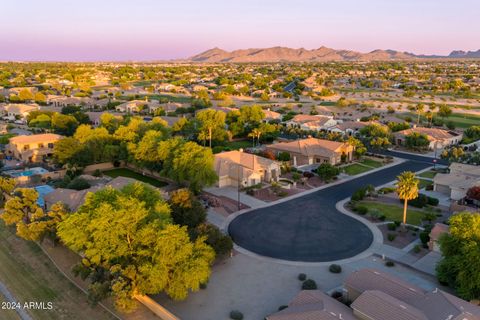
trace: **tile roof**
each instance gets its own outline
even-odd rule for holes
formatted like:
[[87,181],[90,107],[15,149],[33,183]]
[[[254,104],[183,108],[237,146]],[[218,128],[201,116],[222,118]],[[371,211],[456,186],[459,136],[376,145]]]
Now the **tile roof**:
[[63,136],[55,134],[47,133],[47,134],[25,135],[18,136],[10,138],[10,143],[12,144],[16,144],[21,143],[19,144],[33,143],[50,142],[59,140],[64,137]]
[[337,151],[344,146],[348,145],[345,143],[313,138],[308,138],[306,139],[298,140],[290,142],[286,142],[274,144],[269,146],[269,148],[291,152],[298,153],[307,156],[319,155],[328,157],[334,155],[336,151]]

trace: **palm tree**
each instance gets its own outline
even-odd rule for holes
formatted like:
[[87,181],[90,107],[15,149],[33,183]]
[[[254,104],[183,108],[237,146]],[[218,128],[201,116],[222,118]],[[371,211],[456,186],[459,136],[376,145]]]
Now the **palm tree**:
[[396,184],[396,192],[400,199],[404,200],[403,224],[404,225],[406,224],[408,200],[412,200],[417,198],[419,189],[418,188],[419,180],[415,178],[415,174],[410,171],[406,171],[402,173],[397,177],[398,180]]
[[257,138],[258,143],[262,132],[263,131],[259,128],[255,128],[247,135],[250,137],[252,137],[253,143],[253,147],[255,147],[255,138]]

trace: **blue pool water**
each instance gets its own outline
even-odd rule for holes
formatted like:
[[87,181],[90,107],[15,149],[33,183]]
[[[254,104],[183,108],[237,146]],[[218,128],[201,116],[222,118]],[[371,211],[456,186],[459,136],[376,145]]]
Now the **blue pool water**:
[[38,196],[37,203],[39,206],[44,207],[45,203],[44,198],[44,196],[54,191],[54,188],[48,185],[41,185],[43,186],[38,186],[33,188],[38,192]]
[[34,167],[29,169],[23,170],[13,170],[5,171],[4,173],[10,176],[15,178],[17,177],[26,176],[28,177],[36,174],[41,175],[45,173],[49,172],[49,171],[41,167]]

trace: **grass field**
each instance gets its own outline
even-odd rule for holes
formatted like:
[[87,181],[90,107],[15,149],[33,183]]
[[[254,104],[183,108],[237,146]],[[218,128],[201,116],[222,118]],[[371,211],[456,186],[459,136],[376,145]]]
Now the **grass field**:
[[135,179],[159,188],[166,186],[167,184],[166,182],[162,181],[146,176],[125,168],[116,168],[118,169],[107,170],[109,171],[105,171],[102,173],[113,178],[119,177],[119,176],[131,178]]
[[428,170],[430,171],[426,171],[420,174],[418,174],[419,177],[433,179],[437,173],[438,172],[432,171],[434,170]]
[[[99,307],[91,308],[87,302],[86,295],[65,278],[56,268],[35,243],[25,241],[15,236],[10,229],[5,227],[4,223],[0,220],[0,279],[19,303],[30,302],[53,302],[53,310],[27,310],[34,320],[69,319],[112,319],[112,317]],[[9,319],[2,311],[0,319]]]
[[421,189],[433,184],[434,183],[430,180],[423,179],[419,179],[419,188]]
[[225,147],[229,147],[231,150],[235,150],[249,148],[253,146],[253,142],[250,140],[240,140],[238,141],[230,141],[225,143]]
[[[403,217],[403,207],[391,204],[387,204],[375,202],[365,201],[361,201],[358,205],[364,206],[368,208],[370,212],[376,210],[381,214],[385,216],[387,221],[402,221]],[[414,210],[409,208],[407,212],[407,223],[414,225],[420,225],[424,216],[425,212],[418,210]]]
[[367,166],[371,167],[376,168],[382,167],[384,165],[381,162],[366,158],[365,157],[360,163]]
[[349,175],[355,175],[360,174],[373,169],[359,164],[352,164],[342,168],[345,173]]
[[447,120],[445,121],[452,121],[455,125],[456,127],[461,128],[467,128],[473,125],[480,125],[480,116],[460,114],[456,113],[455,113],[445,119]]

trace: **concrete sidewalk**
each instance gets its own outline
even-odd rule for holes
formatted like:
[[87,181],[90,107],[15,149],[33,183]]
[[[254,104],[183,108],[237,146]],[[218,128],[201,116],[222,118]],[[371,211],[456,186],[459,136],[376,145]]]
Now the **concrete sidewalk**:
[[[217,196],[223,196],[236,201],[238,200],[238,192],[237,188],[233,187],[221,187],[223,188],[210,187],[203,190]],[[243,192],[240,192],[240,202],[248,206],[253,209],[266,206],[268,203],[248,195]]]

